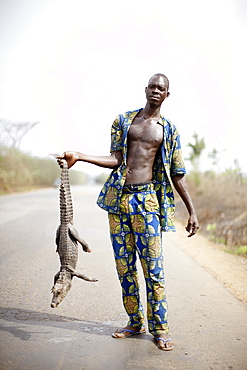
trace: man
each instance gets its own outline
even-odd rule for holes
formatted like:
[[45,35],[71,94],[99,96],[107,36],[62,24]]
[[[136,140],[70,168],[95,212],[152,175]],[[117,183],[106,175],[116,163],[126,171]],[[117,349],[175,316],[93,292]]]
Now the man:
[[169,336],[169,329],[167,319],[167,307],[164,276],[161,231],[175,231],[173,219],[174,211],[174,197],[170,180],[181,197],[189,213],[189,217],[186,229],[190,237],[195,234],[199,227],[197,218],[188,189],[178,132],[173,124],[160,115],[161,106],[164,100],[169,97],[169,82],[166,76],[162,74],[156,74],[150,79],[145,91],[147,100],[145,108],[119,115],[113,123],[111,131],[111,154],[107,156],[93,156],[75,152],[65,152],[58,160],[65,157],[69,167],[73,166],[78,160],[113,169],[105,184],[98,198],[97,202],[100,207],[108,211],[110,230],[117,270],[122,289],[123,303],[129,318],[128,325],[112,334],[113,338],[124,338],[145,332],[143,308],[139,296],[138,274],[136,267],[136,254],[138,253],[141,263],[146,283],[147,297],[147,315],[149,332],[154,336],[157,346],[162,350],[172,350],[174,346]]

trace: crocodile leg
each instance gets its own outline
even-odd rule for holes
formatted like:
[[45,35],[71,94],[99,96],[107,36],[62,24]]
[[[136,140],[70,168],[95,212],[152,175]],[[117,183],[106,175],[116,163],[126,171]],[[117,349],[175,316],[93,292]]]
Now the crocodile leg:
[[59,241],[60,233],[60,226],[59,226],[56,231],[56,236],[55,241],[57,248],[56,252],[58,252]]
[[91,248],[90,250],[89,246],[85,240],[79,236],[79,234],[75,228],[71,225],[69,226],[69,230],[70,236],[71,236],[82,245],[83,250],[86,252],[91,253]]
[[55,273],[54,280],[54,285],[55,285],[59,277],[60,271],[58,271],[56,275]]
[[87,281],[94,282],[98,281],[98,279],[94,278],[93,279],[88,277],[83,274],[79,273],[70,265],[66,265],[66,269],[70,271],[72,275]]

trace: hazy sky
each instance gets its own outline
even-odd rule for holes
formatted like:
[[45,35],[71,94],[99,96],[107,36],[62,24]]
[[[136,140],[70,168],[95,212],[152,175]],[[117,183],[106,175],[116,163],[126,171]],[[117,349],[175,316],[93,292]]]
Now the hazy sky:
[[[59,0],[0,0],[0,118],[15,121],[41,121],[24,139],[21,148],[44,158],[50,153],[61,153],[65,150],[76,150],[92,154],[108,154],[110,143],[110,127],[117,114],[145,106],[144,90],[150,76],[158,72],[165,73],[170,81],[170,97],[164,102],[162,113],[176,125],[180,131],[185,158],[190,150],[186,146],[195,131],[206,140],[206,148],[202,165],[204,170],[211,163],[206,154],[214,148],[221,150],[221,167],[233,167],[237,158],[243,170],[247,173],[246,152],[246,117],[247,55],[246,50],[247,28],[247,5],[245,0],[209,0],[205,1],[191,0],[158,0],[154,2],[143,0],[107,1]],[[79,163],[77,169],[94,172],[93,166]]]

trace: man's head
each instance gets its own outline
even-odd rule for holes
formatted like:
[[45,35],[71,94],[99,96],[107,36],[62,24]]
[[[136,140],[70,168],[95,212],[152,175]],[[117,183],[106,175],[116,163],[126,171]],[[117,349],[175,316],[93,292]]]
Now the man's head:
[[158,106],[162,104],[162,103],[170,94],[168,90],[169,90],[169,81],[167,77],[163,74],[159,73],[154,75],[149,79],[148,85],[145,89],[146,97],[150,105]]
[[169,91],[169,80],[166,75],[165,75],[161,73],[158,73],[154,75],[150,78],[148,85],[149,84],[153,77],[157,76],[160,77],[166,82],[167,88]]

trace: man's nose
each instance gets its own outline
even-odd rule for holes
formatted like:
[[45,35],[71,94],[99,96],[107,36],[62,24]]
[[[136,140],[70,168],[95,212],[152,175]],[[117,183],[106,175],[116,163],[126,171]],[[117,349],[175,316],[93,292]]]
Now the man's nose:
[[153,87],[152,92],[154,93],[158,93],[158,88],[157,87]]

